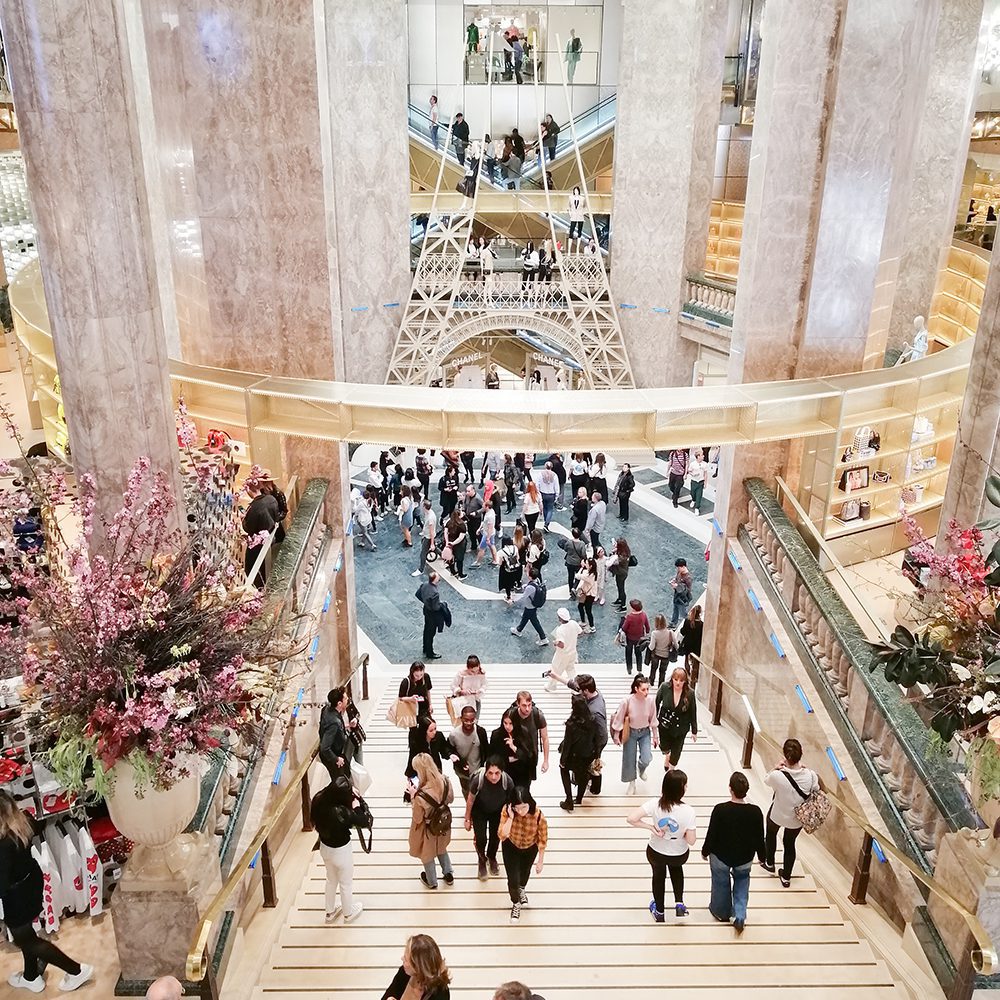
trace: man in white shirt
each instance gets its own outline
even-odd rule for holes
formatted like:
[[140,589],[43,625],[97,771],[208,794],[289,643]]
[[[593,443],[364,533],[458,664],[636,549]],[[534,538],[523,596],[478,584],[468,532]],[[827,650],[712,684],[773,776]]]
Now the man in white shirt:
[[557,690],[557,682],[552,675],[556,675],[564,684],[575,677],[578,660],[577,641],[581,631],[581,626],[570,614],[567,608],[559,608],[557,612],[559,624],[554,631],[554,643],[556,648],[551,665],[551,674],[546,684],[546,691],[553,692]]
[[420,577],[426,568],[428,552],[434,547],[436,533],[436,525],[437,517],[433,511],[431,501],[426,498],[423,502],[423,510],[424,524],[421,530],[421,542],[419,567],[410,574],[414,577]]
[[544,468],[539,472],[536,483],[542,500],[543,524],[545,532],[549,531],[549,525],[555,509],[555,505],[559,490],[559,481],[553,469],[551,462],[546,462]]

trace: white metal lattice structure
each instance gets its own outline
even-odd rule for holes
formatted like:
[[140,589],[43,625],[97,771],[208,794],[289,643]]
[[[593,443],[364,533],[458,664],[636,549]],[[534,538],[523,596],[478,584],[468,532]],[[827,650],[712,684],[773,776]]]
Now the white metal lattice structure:
[[[450,354],[468,338],[499,329],[525,329],[549,338],[581,364],[586,388],[633,388],[634,381],[602,257],[560,254],[554,281],[525,285],[517,274],[497,274],[489,285],[462,280],[466,249],[472,236],[482,172],[478,171],[469,202],[458,213],[442,214],[439,207],[449,129],[423,244],[386,379],[388,384],[431,385]],[[553,208],[545,169],[541,171],[550,228],[550,246],[557,242],[552,223]],[[584,193],[586,185],[578,148],[576,157]],[[537,63],[535,69],[535,96],[538,104]]]

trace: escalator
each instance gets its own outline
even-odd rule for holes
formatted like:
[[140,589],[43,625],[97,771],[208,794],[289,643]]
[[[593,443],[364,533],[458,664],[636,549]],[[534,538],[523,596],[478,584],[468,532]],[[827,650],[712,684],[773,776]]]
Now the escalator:
[[[593,191],[593,180],[611,169],[616,115],[616,96],[612,95],[574,119],[587,185]],[[411,104],[408,109],[411,180],[415,190],[434,191],[441,165],[440,147],[445,145],[449,125],[442,120],[438,132],[439,148],[436,152],[431,137],[431,121],[425,111]],[[549,165],[556,205],[564,204],[563,194],[579,182],[579,173],[572,149],[573,131],[567,122],[561,126],[556,147],[556,158]],[[544,238],[548,232],[548,220],[544,214],[517,213],[512,209],[508,224],[492,225],[499,234],[518,240]],[[464,172],[453,147],[449,145],[446,151],[442,189],[450,192],[462,179]],[[542,192],[541,167],[537,157],[522,173],[521,192]],[[610,216],[595,215],[598,243],[606,255],[609,246]],[[569,229],[569,214],[553,213],[553,222],[556,233],[567,234]],[[424,230],[422,220],[411,225],[411,241],[417,255]],[[499,192],[504,190],[499,177],[493,183],[484,173],[480,189]]]

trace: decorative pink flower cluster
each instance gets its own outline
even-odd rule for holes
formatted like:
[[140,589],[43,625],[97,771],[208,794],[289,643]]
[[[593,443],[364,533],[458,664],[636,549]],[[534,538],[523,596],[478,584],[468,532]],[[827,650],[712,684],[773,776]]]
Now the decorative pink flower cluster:
[[[108,520],[95,518],[94,484],[83,476],[73,497],[62,475],[32,469],[27,489],[0,491],[0,537],[14,550],[13,519],[40,507],[46,528],[52,571],[26,560],[15,569],[12,584],[20,597],[4,611],[16,611],[19,628],[0,630],[0,655],[16,657],[38,700],[33,722],[56,775],[70,791],[80,793],[90,786],[106,790],[108,770],[127,757],[161,789],[180,778],[183,758],[219,747],[223,735],[254,740],[273,691],[275,663],[285,655],[272,617],[263,615],[260,595],[236,586],[237,568],[229,562],[209,561],[195,531],[192,543],[174,526],[176,502],[165,477],[141,457],[130,474],[120,509]],[[68,542],[57,523],[67,516],[83,528],[76,538]],[[0,418],[11,424],[9,414],[0,406]]]
[[198,440],[198,434],[196,424],[189,416],[183,394],[178,399],[178,404],[175,413],[178,446],[186,451],[194,447]]

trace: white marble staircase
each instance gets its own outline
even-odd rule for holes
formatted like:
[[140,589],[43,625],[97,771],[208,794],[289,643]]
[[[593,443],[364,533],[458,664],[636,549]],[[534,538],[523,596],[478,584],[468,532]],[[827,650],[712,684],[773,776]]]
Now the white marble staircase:
[[[647,909],[650,893],[643,833],[626,825],[624,815],[638,802],[655,794],[663,764],[655,757],[641,796],[626,797],[619,778],[620,756],[614,747],[605,752],[605,788],[570,815],[562,811],[556,752],[569,706],[566,692],[546,693],[536,671],[520,666],[488,666],[491,685],[484,698],[483,719],[492,727],[519,688],[530,688],[550,723],[552,769],[533,786],[551,827],[544,873],[531,876],[529,902],[518,925],[510,925],[504,877],[478,882],[472,839],[459,824],[450,849],[457,881],[430,893],[419,882],[420,864],[407,856],[408,809],[401,800],[406,734],[385,723],[386,695],[370,720],[366,762],[377,782],[368,798],[377,819],[372,855],[355,850],[355,894],[366,910],[353,925],[324,924],[324,869],[316,853],[252,997],[256,1000],[378,1000],[394,974],[407,935],[421,930],[436,938],[452,971],[452,1000],[489,1000],[499,982],[519,978],[548,1000],[612,997],[630,1000],[677,997],[717,1000],[734,996],[772,1000],[903,1000],[889,971],[802,867],[787,890],[758,868],[752,879],[748,923],[741,937],[708,914],[709,868],[696,849],[686,867],[688,918],[654,925]],[[688,801],[696,808],[702,835],[713,803],[723,800],[731,764],[712,740],[710,726],[696,744],[688,744],[681,765],[690,776]],[[611,711],[628,688],[623,666],[594,669]],[[443,690],[455,669],[434,665],[437,688]],[[439,698],[438,714],[447,721]]]

